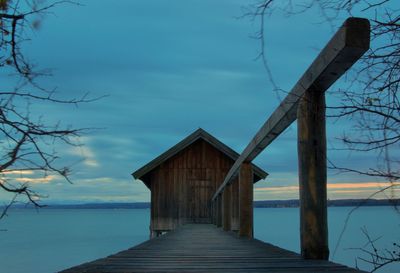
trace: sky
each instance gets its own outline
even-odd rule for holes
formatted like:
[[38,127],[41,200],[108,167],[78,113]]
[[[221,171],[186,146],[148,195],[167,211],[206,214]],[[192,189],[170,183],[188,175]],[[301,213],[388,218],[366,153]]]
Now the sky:
[[[132,178],[131,173],[171,147],[200,127],[240,153],[281,101],[274,91],[263,63],[256,58],[260,50],[260,41],[253,38],[260,26],[259,21],[243,16],[246,12],[246,2],[235,0],[204,1],[121,0],[117,1],[87,0],[80,6],[65,4],[57,6],[46,16],[25,46],[27,54],[39,67],[52,69],[53,76],[41,79],[41,85],[57,88],[57,94],[63,98],[77,98],[88,92],[90,97],[101,99],[77,106],[46,104],[32,105],[32,112],[42,114],[48,123],[59,122],[79,128],[92,128],[77,140],[82,147],[57,146],[61,164],[71,166],[73,185],[54,175],[39,177],[33,172],[10,174],[9,178],[21,183],[29,182],[34,190],[46,196],[42,203],[137,202],[150,201],[150,193],[143,183]],[[339,25],[323,25],[317,11],[313,10],[305,14],[288,17],[279,12],[267,18],[265,27],[266,39],[266,56],[276,84],[284,90],[290,90],[327,42]],[[270,174],[267,179],[256,184],[254,190],[254,200],[297,199],[298,195],[296,124],[293,124],[253,162]],[[362,198],[389,184],[372,178],[328,171],[328,195],[329,199]],[[327,128],[328,144],[328,158],[339,165],[354,168],[376,166],[376,154],[359,154],[333,150],[340,144],[337,138],[351,129],[349,121],[328,122]],[[0,191],[0,201],[9,200],[10,196]],[[328,105],[337,99],[327,93]],[[386,194],[400,196],[396,189]],[[344,84],[343,78],[335,86]]]

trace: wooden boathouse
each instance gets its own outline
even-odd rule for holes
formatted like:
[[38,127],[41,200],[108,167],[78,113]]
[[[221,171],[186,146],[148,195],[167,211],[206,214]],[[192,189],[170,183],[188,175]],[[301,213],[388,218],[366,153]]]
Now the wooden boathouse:
[[[212,223],[211,199],[232,166],[240,155],[204,130],[200,128],[180,142],[132,174],[135,179],[139,179],[151,190],[151,221],[150,225],[151,237],[154,237],[188,223]],[[231,196],[233,202],[238,204],[232,213],[232,230],[239,230],[239,185],[236,183]],[[253,184],[266,177],[267,173],[252,163],[253,176],[252,180]]]
[[[204,131],[200,129],[143,167],[133,173],[134,177],[142,180],[151,191],[151,229],[153,238],[139,245],[110,256],[62,271],[66,273],[88,273],[191,272],[196,273],[233,272],[242,273],[246,272],[293,273],[302,272],[325,273],[329,272],[342,273],[360,273],[361,271],[327,261],[329,257],[327,213],[327,172],[325,110],[325,91],[338,79],[369,49],[370,37],[370,25],[368,20],[360,18],[348,18],[319,54],[281,103],[250,141],[240,155]],[[298,155],[300,199],[300,254],[291,252],[253,238],[253,184],[267,175],[264,171],[252,164],[253,160],[287,128],[297,120],[298,127],[297,151]],[[164,231],[171,231],[160,236]]]

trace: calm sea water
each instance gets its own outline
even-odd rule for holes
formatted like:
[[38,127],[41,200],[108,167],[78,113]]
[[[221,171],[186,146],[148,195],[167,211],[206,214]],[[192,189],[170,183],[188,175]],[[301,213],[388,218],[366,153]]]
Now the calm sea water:
[[[87,210],[43,209],[37,212],[33,210],[11,210],[10,216],[0,222],[0,272],[5,273],[46,273],[53,272],[108,255],[130,247],[148,239],[149,229],[149,210],[145,209],[128,210],[123,209],[119,210],[106,209]],[[353,249],[364,246],[367,241],[360,228],[365,227],[373,238],[381,237],[376,243],[381,247],[392,247],[392,241],[400,241],[400,215],[389,207],[369,207],[356,210],[352,215],[339,245],[337,253],[330,259],[334,261],[355,267],[356,257],[363,255],[360,251]],[[299,216],[297,208],[284,208],[280,209],[264,208],[256,208],[255,213],[255,237],[293,251],[299,252]],[[329,227],[330,247],[332,253],[337,242],[350,208],[329,208]],[[400,273],[400,263],[377,272]],[[358,262],[359,266],[364,269],[368,269],[367,264]]]
[[[380,238],[374,243],[378,248],[387,249],[392,249],[394,242],[400,242],[400,214],[393,207],[365,207],[359,208],[352,213],[348,220],[347,225],[345,223],[347,217],[352,208],[346,207],[332,207],[328,209],[329,223],[329,230],[330,260],[353,267],[357,265],[360,269],[371,271],[372,267],[368,264],[356,258],[358,257],[370,259],[358,249],[366,245],[368,241],[361,229],[367,230],[372,239]],[[255,209],[254,227],[255,231],[255,237],[259,239],[296,252],[300,252],[299,223],[299,208],[283,208],[281,209]],[[377,271],[381,273],[400,273],[400,262],[395,264],[389,265]],[[343,230],[343,234],[338,244],[339,237]],[[334,252],[337,245],[337,250],[334,254]]]

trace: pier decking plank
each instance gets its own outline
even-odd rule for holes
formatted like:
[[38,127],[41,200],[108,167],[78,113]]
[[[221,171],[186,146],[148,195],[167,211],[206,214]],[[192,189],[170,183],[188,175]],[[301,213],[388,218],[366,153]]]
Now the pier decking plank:
[[299,254],[253,239],[240,238],[232,232],[225,232],[211,224],[188,224],[172,232],[145,242],[137,246],[102,259],[87,263],[60,272],[63,273],[108,273],[171,272],[189,272],[193,273],[208,272],[231,272],[235,273],[244,272],[269,272],[273,273],[306,272],[320,273],[318,272],[357,273],[363,272],[342,265],[320,260],[303,260]]

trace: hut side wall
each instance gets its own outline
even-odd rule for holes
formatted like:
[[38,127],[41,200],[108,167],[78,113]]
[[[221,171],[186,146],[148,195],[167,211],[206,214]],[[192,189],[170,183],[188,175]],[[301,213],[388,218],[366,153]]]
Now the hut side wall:
[[211,223],[211,208],[210,201],[217,188],[222,182],[234,161],[205,141],[200,139],[181,151],[176,155],[160,165],[150,173],[151,197],[151,231],[166,231],[175,229],[178,225],[188,223]]

